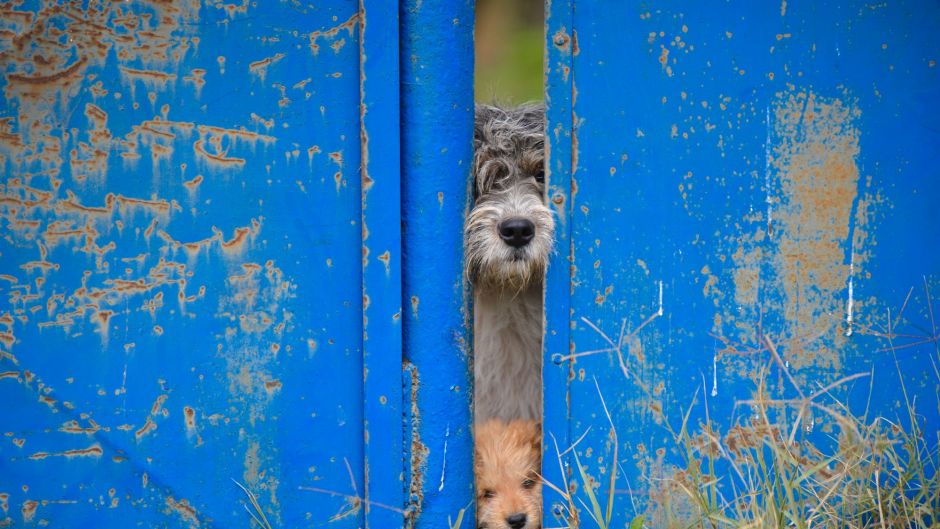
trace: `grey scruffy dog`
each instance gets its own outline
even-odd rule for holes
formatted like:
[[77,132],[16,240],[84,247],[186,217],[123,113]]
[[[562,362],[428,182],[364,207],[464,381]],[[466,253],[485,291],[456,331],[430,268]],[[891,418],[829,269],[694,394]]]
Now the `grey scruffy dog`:
[[543,307],[542,292],[544,271],[553,245],[554,223],[551,211],[546,207],[544,166],[545,114],[542,104],[529,104],[511,110],[477,104],[475,115],[473,173],[476,203],[465,224],[465,241],[467,273],[474,287],[475,420],[479,422],[493,418],[541,420],[542,410],[541,375],[541,346],[543,327]]

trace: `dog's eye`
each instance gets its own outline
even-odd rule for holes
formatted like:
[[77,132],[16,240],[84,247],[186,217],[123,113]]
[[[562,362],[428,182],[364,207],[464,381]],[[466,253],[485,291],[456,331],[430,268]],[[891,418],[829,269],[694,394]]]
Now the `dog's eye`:
[[544,183],[545,181],[545,174],[544,170],[540,170],[539,172],[534,175],[536,181],[540,183]]
[[485,489],[483,492],[483,497],[487,499],[491,499],[495,496],[495,492],[494,491],[489,489]]
[[526,489],[530,489],[535,486],[535,481],[531,479],[527,479],[522,482],[522,486]]

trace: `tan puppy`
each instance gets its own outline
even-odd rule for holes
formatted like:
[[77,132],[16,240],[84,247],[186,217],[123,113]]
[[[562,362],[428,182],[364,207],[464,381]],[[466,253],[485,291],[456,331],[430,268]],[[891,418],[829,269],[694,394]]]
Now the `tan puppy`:
[[541,426],[533,421],[513,421],[508,423],[495,419],[475,424],[475,462],[474,467],[477,498],[477,521],[479,529],[541,529],[542,503],[540,471],[541,465]]

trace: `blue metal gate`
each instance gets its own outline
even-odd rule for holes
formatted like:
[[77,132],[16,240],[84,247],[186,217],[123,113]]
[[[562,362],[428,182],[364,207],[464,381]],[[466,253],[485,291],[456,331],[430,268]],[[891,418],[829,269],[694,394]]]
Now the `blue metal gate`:
[[[0,49],[5,97],[0,118],[2,180],[0,344],[0,526],[40,524],[55,527],[248,527],[253,525],[240,484],[253,492],[272,526],[391,527],[417,523],[438,527],[471,503],[469,393],[460,246],[472,122],[470,4],[442,8],[402,5],[403,35],[446,30],[451,48],[462,51],[462,61],[416,39],[404,41],[410,59],[399,66],[399,7],[396,3],[349,0],[322,2],[82,2],[64,1],[10,1],[1,6]],[[429,88],[446,76],[450,87],[447,113],[432,113]],[[412,129],[452,127],[429,144],[413,134],[400,141],[400,114]],[[420,201],[434,197],[403,220],[400,199]],[[449,260],[451,267],[419,262],[431,250]],[[403,260],[422,280],[402,275]],[[409,76],[399,94],[400,71]]]
[[[97,2],[25,0],[1,5],[0,220],[0,526],[103,527],[249,527],[241,484],[254,493],[271,526],[386,527],[472,525],[467,318],[460,246],[470,152],[472,3],[334,1],[312,6],[297,2]],[[938,70],[940,10],[928,4],[727,4],[711,5],[551,2],[545,30],[551,202],[558,216],[558,249],[548,276],[545,352],[546,478],[561,484],[582,465],[601,495],[613,487],[617,525],[639,512],[677,460],[667,428],[707,420],[726,428],[766,376],[775,398],[805,397],[825,387],[851,409],[870,401],[875,412],[895,416],[907,390],[929,434],[940,424],[936,403],[938,231]],[[799,417],[800,435],[816,441],[833,428],[833,418],[818,411]],[[564,508],[558,494],[546,487],[547,527]]]
[[[935,3],[793,2],[584,2],[564,0],[549,3],[546,36],[550,158],[550,198],[559,218],[557,253],[548,276],[545,354],[545,474],[556,483],[574,482],[572,501],[590,527],[588,486],[605,500],[613,486],[615,527],[645,512],[663,480],[684,469],[673,434],[683,427],[698,431],[707,419],[720,437],[750,411],[740,402],[758,398],[758,384],[765,383],[763,398],[801,402],[787,409],[800,438],[823,443],[838,430],[836,420],[815,404],[861,415],[869,401],[872,413],[906,423],[905,403],[914,403],[930,447],[940,424],[937,399],[938,328],[933,316],[940,313],[940,226],[935,204],[940,194],[940,79],[938,73],[940,10]],[[563,514],[568,500],[547,488],[546,513]],[[729,467],[722,483],[741,486]],[[558,463],[553,440],[561,451],[576,444]],[[590,479],[579,476],[579,461]]]

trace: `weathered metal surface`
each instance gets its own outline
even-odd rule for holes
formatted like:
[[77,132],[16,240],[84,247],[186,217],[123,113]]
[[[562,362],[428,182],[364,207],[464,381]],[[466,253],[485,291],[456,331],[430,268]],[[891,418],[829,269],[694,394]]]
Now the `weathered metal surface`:
[[401,67],[402,195],[404,248],[402,257],[404,314],[405,376],[407,424],[405,442],[409,451],[407,470],[410,509],[407,526],[439,528],[463,514],[462,527],[474,527],[470,397],[472,393],[468,299],[463,273],[463,220],[468,207],[469,166],[472,153],[473,88],[473,1],[434,3],[409,0],[401,3]]
[[402,379],[398,376],[402,368],[402,355],[401,188],[400,170],[398,6],[393,2],[372,0],[361,3],[361,30],[360,87],[362,128],[360,132],[362,196],[363,322],[364,393],[365,497],[365,527],[379,529],[399,527],[403,525],[406,500],[404,495],[403,406]]
[[[587,432],[575,450],[606,498],[614,442],[619,448],[614,525],[621,526],[643,503],[676,456],[666,422],[677,430],[687,409],[693,426],[706,416],[725,428],[731,423],[735,402],[752,397],[761,368],[769,365],[770,387],[776,396],[794,396],[796,390],[766,348],[767,338],[776,345],[795,384],[814,390],[857,372],[869,375],[837,386],[832,395],[860,414],[870,396],[872,412],[895,418],[903,407],[902,380],[929,432],[940,428],[936,396],[937,326],[933,314],[940,314],[940,227],[934,205],[940,193],[940,81],[938,77],[940,8],[925,2],[862,3],[737,2],[702,5],[673,2],[552,2],[548,10],[546,42],[550,156],[550,197],[559,215],[559,250],[549,274],[545,363],[547,477],[561,480],[551,438],[558,438],[561,451]],[[803,436],[822,441],[834,428],[831,417],[803,416]],[[610,411],[618,436],[612,437],[600,395]],[[547,514],[561,498],[547,488]]]
[[[0,5],[0,56],[3,105],[0,114],[0,256],[0,401],[5,402],[0,423],[0,524],[47,524],[52,527],[247,527],[251,522],[236,480],[255,492],[273,526],[359,527],[400,523],[402,502],[400,304],[397,53],[396,11],[379,2],[335,1],[310,5],[294,2],[191,2],[12,2]],[[466,425],[454,421],[452,441]]]

